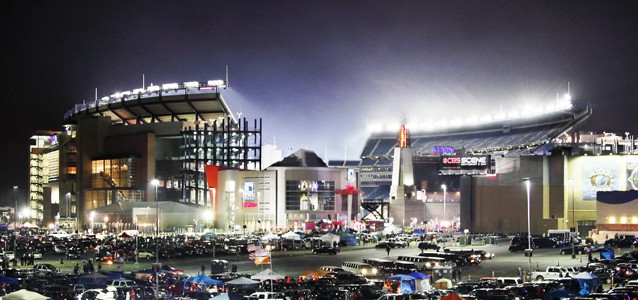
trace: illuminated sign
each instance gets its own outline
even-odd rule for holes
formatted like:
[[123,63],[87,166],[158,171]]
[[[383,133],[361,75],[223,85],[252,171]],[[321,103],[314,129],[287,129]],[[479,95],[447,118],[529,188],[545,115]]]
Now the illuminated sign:
[[453,154],[456,152],[454,147],[442,146],[433,146],[432,151],[434,153],[449,154]]
[[255,207],[258,205],[254,202],[255,200],[255,195],[254,182],[250,181],[246,181],[245,183],[244,181],[244,186],[242,194],[242,197],[244,201],[243,207]]
[[638,190],[638,166],[636,166],[636,163],[631,163],[627,164],[627,180],[629,184],[629,186],[628,190]]
[[467,174],[488,174],[491,167],[491,160],[490,156],[446,156],[441,158],[440,163],[439,173],[444,174],[464,175]]

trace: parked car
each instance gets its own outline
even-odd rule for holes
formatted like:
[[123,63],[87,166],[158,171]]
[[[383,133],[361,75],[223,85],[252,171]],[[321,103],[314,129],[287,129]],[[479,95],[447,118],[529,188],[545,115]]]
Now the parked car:
[[418,248],[423,251],[431,249],[439,251],[441,247],[440,245],[431,241],[423,241],[418,244]]
[[155,253],[151,252],[147,250],[139,250],[137,256],[138,254],[138,258],[143,259],[148,259],[155,258]]
[[317,254],[324,254],[335,255],[339,252],[337,248],[325,246],[324,246],[320,248],[316,248],[312,250],[312,253],[316,255]]
[[61,271],[51,264],[37,264],[32,268],[35,270],[53,272],[58,273]]
[[577,254],[583,254],[587,253],[588,249],[588,246],[584,245],[575,245],[573,249],[571,246],[563,248],[558,252],[562,255],[568,254],[571,254],[575,252]]

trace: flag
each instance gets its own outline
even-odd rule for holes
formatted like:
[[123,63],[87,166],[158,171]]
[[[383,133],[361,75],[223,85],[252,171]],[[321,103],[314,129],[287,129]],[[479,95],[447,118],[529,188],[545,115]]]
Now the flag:
[[268,264],[270,264],[270,257],[256,257],[254,261],[255,265]]
[[263,248],[259,245],[255,245],[254,243],[251,243],[247,245],[247,250],[248,252],[252,252]]
[[257,257],[268,257],[269,255],[269,253],[263,249],[259,249],[255,251],[254,254]]

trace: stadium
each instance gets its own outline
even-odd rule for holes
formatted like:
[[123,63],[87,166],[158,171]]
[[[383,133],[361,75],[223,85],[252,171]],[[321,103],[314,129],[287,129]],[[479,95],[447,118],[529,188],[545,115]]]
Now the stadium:
[[[628,191],[637,188],[630,181],[637,165],[636,142],[628,133],[625,137],[608,134],[583,133],[578,129],[594,114],[590,107],[573,108],[569,98],[543,108],[522,113],[499,114],[463,120],[459,119],[443,124],[404,124],[409,134],[410,155],[397,161],[395,150],[403,136],[398,126],[371,125],[372,131],[360,155],[361,161],[330,161],[329,166],[358,169],[360,186],[362,193],[363,220],[392,220],[394,224],[430,230],[465,229],[471,232],[527,232],[527,199],[524,178],[530,183],[530,197],[532,232],[543,233],[550,229],[575,228],[582,236],[599,227],[611,230],[605,217],[597,216],[596,192],[601,191]],[[393,178],[397,178],[397,169],[403,159],[410,159],[411,165],[403,167],[408,176],[413,178],[411,186],[405,186],[403,195],[393,195]],[[405,206],[404,212],[392,215],[392,206]],[[599,173],[610,176],[597,181]]]
[[612,212],[625,209],[606,205],[604,216],[597,212],[597,192],[637,190],[638,167],[635,139],[630,135],[582,133],[579,128],[594,114],[590,107],[574,108],[569,98],[536,110],[416,125],[405,121],[400,126],[370,126],[371,132],[357,161],[344,160],[325,162],[312,151],[300,150],[285,158],[261,142],[262,121],[237,118],[222,95],[227,83],[221,80],[153,85],[115,94],[76,105],[65,114],[61,131],[36,131],[30,151],[29,221],[42,226],[65,228],[75,231],[118,231],[130,229],[151,232],[157,229],[174,231],[227,230],[310,230],[316,226],[349,227],[377,230],[386,222],[397,226],[436,230],[465,229],[471,232],[526,232],[528,204],[535,234],[552,229],[575,228],[582,235],[596,229],[615,230],[623,226],[638,231],[638,216],[612,216]]

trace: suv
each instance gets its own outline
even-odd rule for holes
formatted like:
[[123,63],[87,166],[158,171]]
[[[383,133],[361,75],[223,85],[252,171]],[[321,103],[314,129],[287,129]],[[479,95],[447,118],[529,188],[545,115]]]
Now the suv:
[[324,246],[325,247],[317,248],[312,250],[312,253],[316,255],[317,254],[322,254],[336,255],[338,251],[339,252],[337,248],[330,247]]
[[421,251],[430,249],[438,251],[440,250],[441,246],[431,241],[423,241],[418,244],[418,247]]
[[107,286],[110,286],[118,288],[131,287],[136,287],[137,285],[137,283],[135,281],[127,279],[112,279],[114,280],[109,280],[106,282]]

